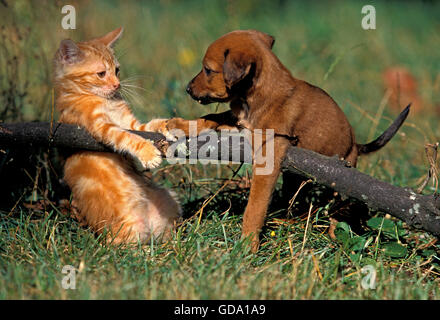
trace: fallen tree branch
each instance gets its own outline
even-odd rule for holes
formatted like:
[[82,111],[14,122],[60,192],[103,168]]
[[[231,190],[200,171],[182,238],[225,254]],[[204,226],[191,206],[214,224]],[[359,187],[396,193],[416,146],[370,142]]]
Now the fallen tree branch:
[[[93,139],[89,133],[78,126],[58,123],[53,123],[53,126],[49,123],[33,122],[25,123],[9,123],[11,124],[0,123],[0,148],[17,147],[30,147],[35,146],[54,147],[67,148],[75,150],[106,151],[110,151],[111,149]],[[144,138],[152,140],[158,143],[165,140],[164,136],[158,133],[146,132],[135,132]]]
[[409,188],[398,187],[376,179],[353,168],[345,166],[345,162],[339,160],[335,157],[330,158],[307,150],[296,148],[290,148],[284,163],[286,168],[296,172],[300,170],[303,176],[311,178],[320,184],[330,187],[341,194],[358,200],[367,204],[369,208],[391,214],[407,223],[410,226],[427,231],[438,237],[440,236],[440,199],[437,194],[431,195],[423,195],[417,194]]
[[[334,157],[330,158],[305,149],[291,147],[284,162],[284,168],[306,178],[312,178],[315,182],[332,188],[344,196],[356,199],[365,203],[372,209],[388,213],[404,221],[410,226],[427,231],[438,237],[440,236],[440,198],[437,194],[431,195],[423,195],[417,194],[409,188],[398,187],[378,180],[361,172],[354,168],[348,167],[346,163]],[[110,151],[109,148],[93,139],[86,131],[76,126],[56,123],[51,126],[49,123],[18,123],[14,124],[0,124],[0,149],[35,146],[57,147],[98,151]],[[233,135],[217,139],[215,147],[201,153],[184,155],[191,160],[216,159],[233,160],[233,155],[239,153],[242,162],[251,163],[251,158],[245,156],[250,153],[244,151],[251,146],[246,143],[245,139],[233,140]],[[164,151],[165,139],[161,134],[148,132],[133,132],[145,138],[152,140]],[[176,142],[185,144],[196,143],[197,150],[201,150],[206,142],[202,135],[196,138]],[[228,139],[226,143],[221,139]]]

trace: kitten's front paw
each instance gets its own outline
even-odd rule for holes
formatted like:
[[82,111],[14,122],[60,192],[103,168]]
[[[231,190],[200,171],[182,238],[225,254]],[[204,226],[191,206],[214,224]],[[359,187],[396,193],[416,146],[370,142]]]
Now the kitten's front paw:
[[161,164],[162,160],[162,155],[159,149],[157,149],[151,141],[147,141],[149,142],[138,152],[137,157],[138,161],[134,163],[139,171],[143,171],[147,169],[152,169],[157,167]]

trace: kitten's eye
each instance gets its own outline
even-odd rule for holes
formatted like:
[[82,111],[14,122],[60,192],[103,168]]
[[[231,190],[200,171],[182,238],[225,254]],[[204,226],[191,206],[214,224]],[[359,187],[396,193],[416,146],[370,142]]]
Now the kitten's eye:
[[115,71],[116,76],[119,76],[120,70],[120,69],[121,68],[117,67],[116,66]]
[[204,67],[204,71],[207,76],[209,76],[211,74],[212,70],[206,67]]
[[97,75],[101,78],[102,78],[106,75],[106,71],[101,71],[103,72],[98,72]]

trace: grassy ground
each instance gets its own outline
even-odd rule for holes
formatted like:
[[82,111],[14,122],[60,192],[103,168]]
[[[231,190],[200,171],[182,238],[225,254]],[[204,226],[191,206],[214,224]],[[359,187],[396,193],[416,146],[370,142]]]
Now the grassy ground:
[[[118,247],[106,244],[64,213],[57,201],[70,195],[60,181],[62,173],[57,151],[37,150],[21,152],[10,150],[8,155],[0,158],[0,253],[0,299],[114,299],[395,299],[439,299],[440,247],[429,234],[409,229],[403,224],[382,213],[368,212],[360,205],[323,200],[316,186],[307,196],[301,192],[297,200],[308,205],[296,204],[290,214],[276,206],[277,194],[263,233],[261,250],[255,255],[249,253],[240,238],[241,214],[245,206],[249,183],[246,167],[201,211],[204,202],[225,183],[237,166],[165,165],[153,173],[157,182],[176,190],[185,209],[185,219],[169,243]],[[19,0],[0,2],[1,37],[0,42],[0,121],[51,120],[51,59],[60,41],[65,38],[77,40],[98,36],[119,26],[124,26],[126,32],[117,47],[123,78],[136,76],[138,86],[143,87],[132,98],[131,102],[139,118],[145,121],[157,116],[181,116],[191,118],[228,107],[223,105],[199,106],[184,93],[185,85],[200,68],[200,61],[207,46],[220,35],[235,29],[256,28],[276,36],[274,51],[294,75],[322,87],[337,101],[348,117],[360,142],[369,141],[387,127],[396,114],[381,102],[384,98],[381,74],[385,68],[394,65],[405,65],[418,78],[420,94],[426,102],[423,114],[411,114],[406,124],[388,146],[378,153],[360,160],[359,169],[382,180],[401,186],[417,187],[427,172],[428,164],[424,154],[424,144],[436,142],[439,138],[438,113],[440,79],[439,2],[383,2],[376,4],[377,31],[365,31],[360,27],[362,3],[353,2],[225,1],[97,2],[93,1],[72,1],[77,13],[77,30],[65,31],[60,26],[62,1],[30,2]],[[368,213],[367,221],[358,229],[355,224],[342,222],[335,229],[336,241],[329,238],[330,217],[347,211],[353,217]],[[64,265],[71,265],[78,269],[75,290],[64,290],[61,285]],[[376,271],[376,289],[364,289],[362,267],[372,265]],[[430,185],[424,192],[434,192]]]

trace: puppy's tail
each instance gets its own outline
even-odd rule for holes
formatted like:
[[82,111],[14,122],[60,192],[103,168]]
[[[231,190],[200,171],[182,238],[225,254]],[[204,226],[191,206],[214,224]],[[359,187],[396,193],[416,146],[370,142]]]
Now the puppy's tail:
[[367,154],[378,150],[387,144],[397,132],[409,114],[411,102],[400,114],[394,121],[386,131],[372,142],[365,144],[358,144],[358,150],[359,154]]

